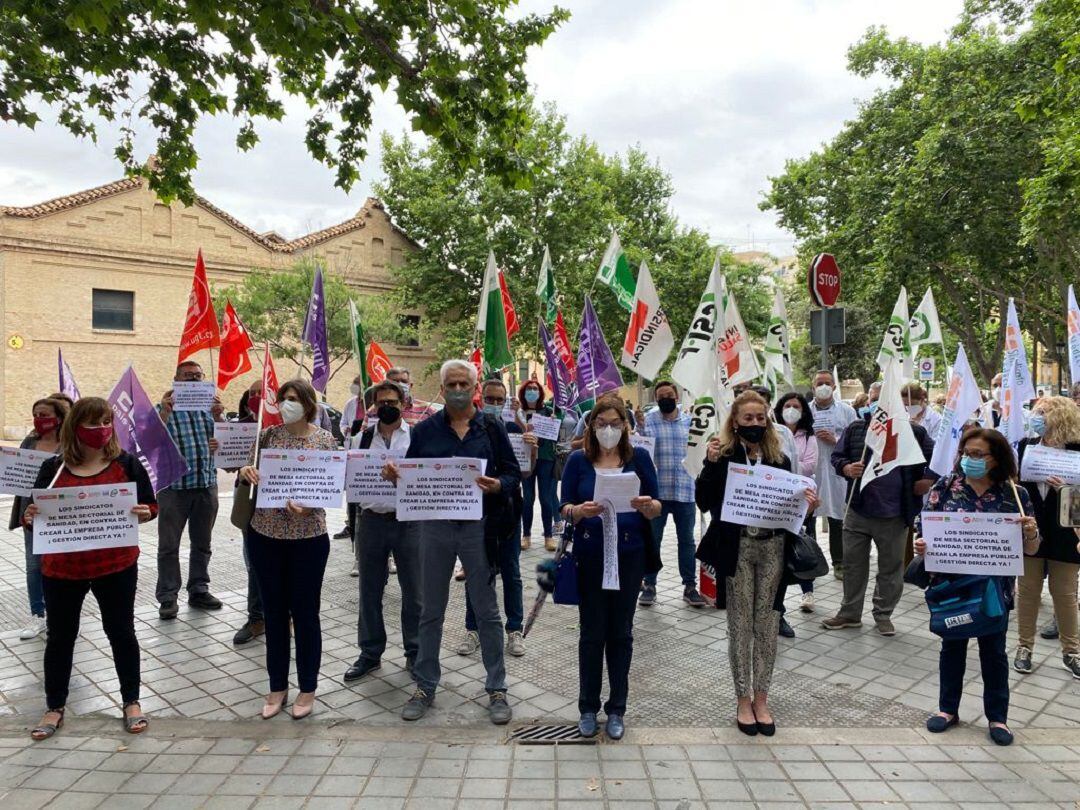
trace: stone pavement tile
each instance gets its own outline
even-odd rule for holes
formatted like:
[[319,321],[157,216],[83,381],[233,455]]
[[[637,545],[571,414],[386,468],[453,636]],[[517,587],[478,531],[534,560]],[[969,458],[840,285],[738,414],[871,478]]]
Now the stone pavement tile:
[[1026,802],[1047,802],[1048,796],[1034,785],[1024,782],[989,782],[982,784],[1002,801],[1010,804]]
[[901,801],[909,803],[932,803],[936,805],[949,802],[949,797],[936,785],[923,779],[919,781],[888,780],[889,785],[899,797]]
[[462,779],[446,777],[417,777],[414,782],[409,797],[442,798],[454,798],[459,794]]
[[327,756],[306,756],[302,752],[289,757],[285,766],[282,770],[282,774],[315,775],[321,775],[326,772],[333,758]]
[[[463,782],[461,788],[461,801],[482,799],[496,799],[501,800],[506,796],[508,788],[508,780],[504,778],[466,778]],[[467,806],[471,807],[474,804],[470,801]]]
[[762,760],[773,760],[773,754],[769,747],[764,744],[760,744],[746,743],[748,744],[731,745],[727,745],[726,749],[732,760],[739,761]]
[[833,777],[829,771],[825,764],[816,761],[812,762],[806,762],[797,761],[793,762],[781,762],[782,766],[788,777],[795,780],[831,780]]
[[[812,748],[807,745],[773,745],[772,750],[773,755],[779,762],[812,761],[816,761],[817,757]],[[706,748],[720,748],[720,746],[703,746]]]
[[747,781],[747,786],[753,799],[757,802],[802,802],[792,783],[784,781]]
[[124,794],[111,797],[108,804],[110,808],[120,808],[123,810],[134,810],[151,807],[160,797],[156,794]]
[[110,756],[107,752],[93,751],[70,750],[63,753],[51,763],[50,769],[61,768],[83,770],[92,770]]
[[821,802],[845,802],[850,799],[839,783],[830,781],[804,781],[793,783],[795,788],[805,801],[815,805]]
[[552,761],[523,761],[515,759],[513,763],[511,774],[513,779],[555,779],[555,763]]
[[429,758],[425,759],[420,769],[419,777],[439,777],[458,778],[462,777],[465,771],[466,761],[463,759],[433,759]]
[[131,774],[124,772],[95,770],[86,773],[70,788],[75,791],[80,791],[111,794],[116,792],[125,781],[130,778]]
[[960,766],[954,763],[948,762],[920,762],[918,766],[921,771],[931,780],[935,782],[956,781],[971,780],[972,776]]
[[407,797],[411,788],[413,780],[412,776],[406,777],[372,776],[368,780],[363,789],[363,796],[368,797],[376,796],[381,797]]
[[555,782],[551,779],[529,779],[511,778],[509,788],[509,798],[518,800],[525,799],[537,799],[550,800],[555,798]]
[[862,761],[862,756],[855,748],[849,745],[835,744],[837,745],[813,745],[814,752],[822,761],[827,763],[847,761]]
[[827,763],[827,767],[836,779],[843,780],[876,780],[880,779],[879,774],[869,765],[863,762],[849,762],[842,761]]
[[389,757],[384,756],[379,759],[372,772],[375,777],[406,777],[411,778],[416,775],[423,761],[419,758]]
[[750,801],[750,795],[745,785],[741,781],[699,779],[698,783],[701,795],[705,800]]
[[692,774],[690,763],[682,759],[663,759],[649,758],[646,763],[646,768],[650,776],[655,779],[692,779]]
[[405,798],[385,797],[360,797],[353,806],[354,810],[399,810],[405,806]]
[[288,756],[265,753],[257,753],[242,758],[234,770],[237,774],[276,774],[281,772],[289,760]]
[[306,796],[312,793],[319,780],[319,776],[307,775],[278,775],[273,778],[263,791],[266,796]]
[[633,760],[605,760],[602,764],[602,768],[603,774],[606,779],[644,779],[648,777],[645,763]]
[[599,756],[602,761],[627,760],[641,761],[642,754],[640,746],[626,745],[601,745],[598,750]]
[[199,757],[189,770],[198,773],[208,773],[227,774],[233,772],[245,758],[240,755],[210,753]]
[[683,799],[696,800],[701,798],[701,793],[697,783],[692,779],[686,778],[662,779],[652,778],[653,793],[656,799]]
[[840,784],[853,800],[859,803],[874,802],[892,802],[897,800],[897,794],[883,781],[841,780]]
[[33,789],[62,791],[68,789],[81,778],[83,772],[72,770],[54,770],[51,766],[38,769],[30,777],[20,782],[20,787],[24,789]]
[[[692,761],[691,767],[696,777],[700,780],[732,780],[740,778],[735,763],[724,761]],[[757,764],[772,764],[770,763],[753,763]]]
[[149,753],[140,753],[125,751],[111,755],[96,767],[101,771],[121,771],[131,773],[140,772],[146,768],[156,755]]
[[1080,803],[1080,780],[1067,782],[1047,781],[1037,783],[1039,790],[1053,801],[1071,803],[1070,810],[1074,810]]
[[579,779],[559,780],[557,784],[557,796],[560,809],[567,803],[573,804],[580,803],[590,803],[595,808],[597,803],[605,801],[601,785],[601,781],[597,776],[586,779]]
[[871,767],[886,781],[890,783],[895,780],[918,780],[926,778],[923,773],[915,764],[897,761],[895,762],[875,762],[871,763]]
[[646,780],[628,780],[605,778],[602,785],[605,797],[609,800],[618,801],[620,807],[623,800],[644,800],[651,799],[653,795],[651,783]]
[[560,780],[567,779],[582,779],[595,778],[599,779],[601,776],[601,766],[599,761],[563,761],[556,764],[557,775]]
[[960,765],[975,779],[980,782],[999,781],[1015,782],[1021,779],[1018,775],[1003,764],[992,762],[973,762]]
[[205,803],[202,805],[201,810],[245,810],[253,804],[255,800],[254,796],[226,796],[214,795],[206,798]]
[[949,798],[958,802],[987,803],[997,803],[998,799],[988,788],[972,781],[955,781],[933,780]]
[[514,759],[517,761],[554,761],[555,757],[555,748],[558,746],[540,745],[529,746],[518,746],[514,748]]
[[176,774],[141,772],[133,775],[120,789],[120,793],[145,793],[162,794],[168,791],[178,778]]
[[233,774],[226,777],[215,789],[216,793],[232,796],[256,796],[262,793],[273,777],[269,774]]
[[154,810],[200,810],[205,806],[206,802],[209,797],[204,795],[160,795],[153,803]]
[[306,800],[302,797],[280,796],[275,796],[271,797],[258,797],[252,806],[258,810],[300,810],[304,805]]
[[760,761],[736,762],[738,772],[747,780],[785,780],[785,774],[780,765],[774,762]]
[[465,776],[467,780],[478,778],[495,778],[504,779],[509,776],[511,762],[507,759],[477,759],[474,752],[466,764]]
[[106,801],[106,797],[101,794],[73,792],[65,791],[50,803],[50,810],[91,810]]
[[4,796],[4,801],[14,808],[21,810],[32,810],[36,808],[43,807],[58,795],[55,791],[22,789],[15,789]]

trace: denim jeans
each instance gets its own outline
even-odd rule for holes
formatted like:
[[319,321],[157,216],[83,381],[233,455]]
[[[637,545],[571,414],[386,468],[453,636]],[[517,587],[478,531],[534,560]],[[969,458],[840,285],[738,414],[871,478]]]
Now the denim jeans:
[[31,615],[40,617],[45,615],[45,601],[41,568],[41,555],[33,555],[33,534],[32,529],[24,528],[25,564],[27,591]]
[[[507,633],[521,631],[524,617],[523,594],[523,587],[520,570],[521,533],[515,533],[499,543],[499,565],[503,588],[503,605],[506,618],[505,629]],[[477,631],[477,624],[471,601],[466,590],[465,628],[470,631]]]
[[[661,546],[664,530],[668,516],[672,516],[675,526],[678,545],[678,563],[681,577],[685,588],[695,588],[697,583],[695,554],[696,548],[694,533],[696,522],[696,507],[694,503],[662,500],[662,513],[652,521],[652,530],[658,546]],[[657,579],[656,573],[644,576],[644,582],[654,587]]]
[[[1006,651],[1006,632],[997,633],[977,638],[983,685],[984,714],[988,722],[1007,722],[1009,702],[1009,663]],[[968,639],[947,640],[943,639],[939,658],[939,711],[956,716],[961,700],[966,666]]]
[[551,537],[553,516],[557,511],[556,481],[554,477],[554,460],[539,460],[532,476],[522,478],[523,497],[522,520],[522,527],[524,535],[531,535],[536,491],[538,488],[544,537]]

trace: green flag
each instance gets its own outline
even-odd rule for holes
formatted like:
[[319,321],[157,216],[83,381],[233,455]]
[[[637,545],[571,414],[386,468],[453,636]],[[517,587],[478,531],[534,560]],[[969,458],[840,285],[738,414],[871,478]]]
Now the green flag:
[[350,336],[354,355],[359,365],[363,391],[367,390],[372,384],[367,367],[367,344],[358,310],[353,300],[349,299],[349,305],[351,324]]
[[610,288],[616,296],[620,305],[628,312],[632,312],[636,284],[625,254],[622,249],[617,233],[613,231],[609,244],[605,252],[596,278]]
[[556,289],[549,249],[545,246],[536,292],[541,301],[543,309],[542,316],[549,327],[554,325],[558,311],[556,297]]
[[475,331],[483,333],[484,362],[489,370],[503,369],[515,361],[510,349],[497,266],[493,252],[489,251],[489,255],[481,293]]

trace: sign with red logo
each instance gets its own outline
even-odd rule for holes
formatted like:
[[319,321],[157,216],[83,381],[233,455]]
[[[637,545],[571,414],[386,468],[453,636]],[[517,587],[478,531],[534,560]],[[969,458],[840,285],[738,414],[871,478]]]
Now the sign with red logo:
[[809,277],[809,288],[812,299],[821,307],[834,307],[839,296],[841,288],[841,274],[835,258],[831,254],[824,253],[816,255],[810,264]]

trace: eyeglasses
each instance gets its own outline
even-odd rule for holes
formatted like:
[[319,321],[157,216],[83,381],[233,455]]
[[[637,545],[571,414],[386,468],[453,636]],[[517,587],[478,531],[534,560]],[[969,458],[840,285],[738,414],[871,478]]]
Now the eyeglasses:
[[484,403],[486,404],[498,406],[503,406],[506,401],[506,397],[498,398],[500,397],[489,396],[485,395],[483,399]]
[[180,381],[201,381],[205,378],[203,372],[182,372],[180,375]]
[[974,460],[980,460],[988,458],[992,458],[992,453],[975,450],[964,450],[963,455]]
[[618,419],[610,421],[606,421],[597,419],[593,423],[596,429],[599,429],[607,427],[613,427],[620,430],[624,427],[625,423],[623,419]]

